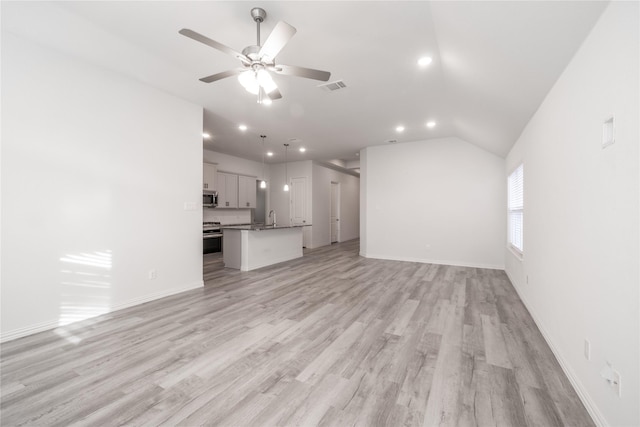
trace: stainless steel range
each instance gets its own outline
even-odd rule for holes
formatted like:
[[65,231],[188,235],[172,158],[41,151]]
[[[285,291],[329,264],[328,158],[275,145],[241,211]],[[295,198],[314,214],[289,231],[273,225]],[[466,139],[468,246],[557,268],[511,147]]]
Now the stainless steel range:
[[203,222],[203,254],[218,252],[222,252],[222,237],[223,235],[220,228],[220,222]]

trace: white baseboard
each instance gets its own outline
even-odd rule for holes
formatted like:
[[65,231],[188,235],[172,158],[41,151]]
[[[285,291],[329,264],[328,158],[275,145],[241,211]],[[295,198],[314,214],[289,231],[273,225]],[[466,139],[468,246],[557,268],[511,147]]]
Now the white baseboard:
[[606,421],[603,415],[579,379],[553,342],[544,325],[524,296],[519,290],[520,286],[506,270],[504,270],[521,300],[529,312],[531,316],[561,367],[585,407],[596,425],[600,427],[606,427],[609,425]]
[[25,327],[6,332],[0,335],[0,343],[2,343],[26,336],[34,334],[48,330],[53,329],[59,326],[58,319],[50,320],[51,321],[42,322]]
[[359,255],[368,258],[389,260],[421,263],[456,266],[465,267],[478,268],[491,269],[504,270],[505,266],[501,265],[466,262],[446,260],[438,260],[421,258],[405,257],[400,257],[384,255],[370,254],[361,251]]
[[155,300],[180,293],[199,288],[204,286],[204,281],[198,281],[190,284],[178,287],[172,288],[159,292],[130,300],[126,302],[118,304],[112,306],[109,312],[113,312]]
[[[77,321],[83,321],[93,317],[96,317],[141,304],[204,286],[204,281],[198,281],[187,285],[173,288],[136,298],[110,306],[108,311]],[[20,328],[11,331],[3,332],[0,336],[0,343],[12,340],[56,328],[60,326],[58,318]]]

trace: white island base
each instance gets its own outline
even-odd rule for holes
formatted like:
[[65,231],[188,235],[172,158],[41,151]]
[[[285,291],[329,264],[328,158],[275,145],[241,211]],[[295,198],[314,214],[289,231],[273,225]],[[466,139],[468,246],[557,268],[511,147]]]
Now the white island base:
[[225,267],[238,269],[242,271],[248,271],[274,264],[298,258],[303,256],[303,236],[301,227],[279,227],[273,228],[265,227],[261,228],[241,229],[223,228],[223,258]]

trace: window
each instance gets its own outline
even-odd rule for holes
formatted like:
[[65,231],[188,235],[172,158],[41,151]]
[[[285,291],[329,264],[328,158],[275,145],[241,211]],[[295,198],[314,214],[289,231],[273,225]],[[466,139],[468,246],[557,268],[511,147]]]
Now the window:
[[523,251],[523,164],[521,164],[508,176],[508,227],[509,243],[520,255]]

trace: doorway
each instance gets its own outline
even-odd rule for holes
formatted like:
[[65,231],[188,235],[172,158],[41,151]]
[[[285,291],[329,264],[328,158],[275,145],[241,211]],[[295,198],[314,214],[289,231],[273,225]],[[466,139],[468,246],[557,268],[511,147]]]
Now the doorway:
[[331,186],[330,211],[330,239],[331,243],[340,242],[340,183],[331,181]]

